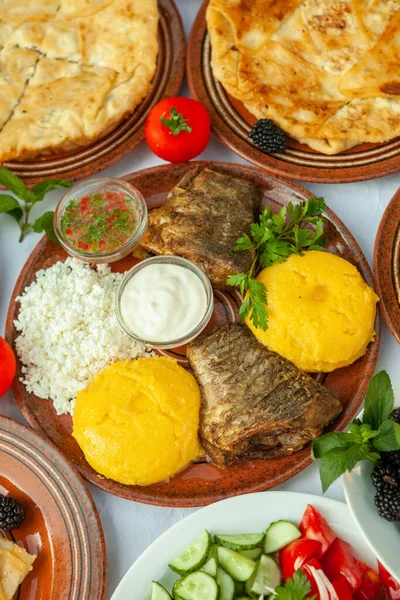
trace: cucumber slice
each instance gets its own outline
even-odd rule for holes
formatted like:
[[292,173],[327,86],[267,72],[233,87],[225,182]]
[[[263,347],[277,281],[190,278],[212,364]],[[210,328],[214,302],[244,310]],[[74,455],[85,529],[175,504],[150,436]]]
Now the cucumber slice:
[[264,553],[269,554],[278,551],[292,542],[301,537],[301,532],[292,522],[281,520],[272,523],[267,530],[264,543]]
[[264,534],[249,534],[227,535],[217,535],[215,536],[215,540],[219,545],[236,551],[249,550],[253,549],[262,545],[264,538]]
[[233,550],[219,546],[218,549],[218,561],[222,568],[236,581],[247,581],[254,572],[256,565],[255,561],[244,556]]
[[235,596],[241,596],[245,595],[245,583],[243,582],[239,582],[235,581]]
[[157,582],[153,581],[152,584],[152,591],[151,600],[172,600],[171,596],[167,590],[160,584]]
[[240,551],[240,555],[241,554],[244,556],[253,560],[256,560],[261,556],[262,552],[262,548],[258,547],[250,550],[244,550]]
[[216,577],[217,573],[218,566],[216,558],[212,557],[208,559],[208,560],[201,568],[200,570],[208,574],[213,577]]
[[176,600],[219,600],[219,589],[215,580],[209,574],[199,571],[197,571],[186,575],[176,582],[173,589],[173,595]]
[[209,532],[206,529],[195,541],[192,545],[185,549],[183,553],[169,564],[169,567],[174,571],[181,575],[184,575],[200,568],[207,560],[211,544],[211,537]]
[[208,558],[211,559],[211,558],[215,558],[216,562],[218,560],[217,555],[218,545],[214,543],[213,542],[210,549]]
[[247,593],[251,596],[257,597],[261,595],[272,595],[276,587],[280,585],[281,581],[281,574],[280,569],[276,561],[269,556],[262,555],[259,560],[255,571],[250,579],[246,583],[245,587]]
[[217,573],[216,581],[219,586],[220,590],[220,600],[233,600],[235,593],[235,583],[231,576],[227,573],[221,568],[219,566]]

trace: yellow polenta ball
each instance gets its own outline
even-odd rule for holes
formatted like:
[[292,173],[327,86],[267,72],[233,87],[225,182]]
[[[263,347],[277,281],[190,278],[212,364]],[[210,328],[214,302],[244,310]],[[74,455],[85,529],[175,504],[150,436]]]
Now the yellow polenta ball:
[[292,362],[300,369],[311,372],[327,372],[351,364],[365,353],[367,346],[374,338],[374,326],[378,296],[365,282],[355,267],[344,259],[327,252],[317,251],[308,251],[303,256],[293,255],[284,263],[276,264],[261,271],[257,279],[266,285],[267,291],[269,327],[266,331],[255,328],[247,317],[246,322],[259,341]]
[[106,477],[128,485],[147,485],[166,480],[181,470],[201,453],[198,436],[200,402],[200,390],[193,376],[171,359],[162,356],[115,363],[96,376],[89,386],[78,393],[73,419],[73,434],[89,463],[97,472]]

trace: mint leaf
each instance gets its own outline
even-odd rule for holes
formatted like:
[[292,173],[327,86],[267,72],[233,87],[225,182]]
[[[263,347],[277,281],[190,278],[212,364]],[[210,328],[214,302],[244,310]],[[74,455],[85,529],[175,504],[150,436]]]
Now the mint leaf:
[[351,447],[354,443],[354,438],[350,433],[340,432],[332,432],[324,435],[319,438],[312,441],[312,456],[313,460],[320,458],[332,450],[342,448],[346,449]]
[[372,440],[372,444],[375,449],[379,451],[384,451],[388,452],[398,450],[400,449],[400,425],[395,422],[391,420],[387,420],[383,423],[382,423],[375,438]]
[[390,378],[386,371],[381,371],[373,377],[369,385],[366,396],[364,409],[363,422],[370,425],[373,430],[378,430],[381,425],[388,419],[394,405],[394,396]]
[[62,188],[69,188],[73,184],[63,179],[55,180],[57,179],[46,179],[34,186],[32,188],[28,193],[27,201],[32,204],[33,204],[39,201],[42,201],[47,193],[55,189]]
[[346,467],[347,471],[351,471],[357,464],[359,462],[366,459],[371,449],[369,443],[365,443],[361,444],[357,444],[353,446],[346,451]]
[[28,192],[24,183],[24,182],[11,171],[5,168],[0,168],[0,184],[12,192],[18,197],[24,200],[26,199]]
[[332,449],[320,458],[320,476],[323,493],[325,493],[328,489],[346,470],[346,454],[347,450],[344,448],[339,448],[335,449]]
[[48,238],[54,242],[59,243],[59,242],[54,230],[54,213],[55,212],[51,211],[46,212],[40,217],[35,221],[32,227],[35,232],[38,233],[45,232]]
[[0,213],[6,213],[13,217],[17,222],[21,219],[23,212],[18,201],[13,197],[9,195],[5,194],[0,194]]

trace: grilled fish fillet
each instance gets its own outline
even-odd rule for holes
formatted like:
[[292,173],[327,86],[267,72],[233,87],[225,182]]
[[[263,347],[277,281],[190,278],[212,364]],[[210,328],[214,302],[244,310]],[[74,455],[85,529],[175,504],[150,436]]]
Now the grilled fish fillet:
[[298,451],[311,440],[321,435],[324,428],[340,414],[342,406],[339,400],[330,392],[304,372],[276,353],[259,343],[246,325],[235,323],[223,326],[201,336],[189,344],[187,352],[188,359],[200,386],[202,395],[202,403],[200,425],[200,435],[203,446],[209,458],[222,467],[238,459],[287,455]]
[[255,220],[260,198],[259,188],[247,180],[234,177],[206,168],[200,167],[188,172],[175,188],[170,193],[164,204],[150,212],[148,232],[142,244],[144,248],[156,254],[171,254],[180,256],[191,260],[206,272],[215,287],[226,288],[226,277],[242,272],[247,272],[251,266],[252,258],[250,252],[234,253],[233,248],[238,237],[245,232],[249,232],[250,224]]

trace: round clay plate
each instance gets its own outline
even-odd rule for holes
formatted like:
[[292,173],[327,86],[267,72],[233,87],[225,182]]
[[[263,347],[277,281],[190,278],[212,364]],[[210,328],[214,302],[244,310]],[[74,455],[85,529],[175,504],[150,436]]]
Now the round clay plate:
[[[20,380],[22,366],[19,362],[17,376],[12,386],[18,403],[27,421],[50,438],[90,482],[111,493],[130,499],[152,504],[170,506],[200,506],[237,494],[264,490],[287,480],[310,464],[310,446],[293,455],[271,459],[240,462],[223,469],[203,461],[192,464],[169,481],[148,487],[126,486],[99,476],[88,464],[71,433],[71,416],[58,417],[50,401],[38,398],[28,393]],[[177,165],[167,165],[148,169],[131,174],[124,178],[138,188],[145,197],[150,209],[161,204],[169,192],[189,170],[201,165],[224,171],[230,175],[249,179],[259,186],[262,193],[261,206],[268,202],[275,212],[285,204],[306,199],[312,195],[302,188],[283,180],[270,177],[251,167],[221,163],[194,162]],[[341,400],[344,409],[340,417],[333,425],[333,429],[343,430],[357,412],[376,364],[380,341],[380,318],[378,313],[376,323],[376,337],[364,356],[349,367],[337,370],[327,375],[319,375],[319,380]],[[36,272],[66,258],[66,252],[44,237],[36,247],[27,261],[16,284],[11,301],[7,320],[6,337],[13,347],[17,333],[13,321],[17,318],[19,307],[16,297],[35,279]],[[328,250],[344,257],[356,266],[368,284],[373,286],[373,277],[366,260],[353,236],[331,210],[327,210],[325,230]],[[215,309],[208,328],[237,320],[241,298],[237,292],[215,290]],[[188,367],[184,348],[177,348],[163,353],[179,360],[181,365]],[[112,265],[114,270],[125,271],[138,261],[129,257]]]
[[102,528],[98,514],[87,488],[79,476],[57,449],[42,436],[25,426],[5,417],[0,417],[0,493],[7,494],[23,502],[26,518],[22,526],[6,536],[37,556],[31,571],[21,585],[17,600],[104,600],[105,594],[106,552]]
[[137,147],[144,140],[144,124],[150,109],[163,98],[177,95],[183,80],[185,65],[185,54],[186,46],[185,35],[179,12],[172,0],[158,0],[159,8],[159,31],[158,35],[159,49],[156,71],[149,94],[128,118],[118,125],[113,131],[89,146],[78,149],[70,153],[46,158],[38,158],[31,161],[12,161],[6,162],[1,165],[12,170],[30,186],[45,178],[64,178],[72,181],[83,179],[109,167],[121,159]]
[[381,304],[382,312],[388,326],[399,343],[400,343],[400,188],[388,205],[381,220],[377,234],[374,249],[374,270],[377,292],[381,299]]
[[187,76],[192,95],[202,103],[209,112],[214,132],[220,140],[235,152],[250,162],[259,166],[272,173],[300,180],[326,183],[331,182],[351,182],[365,180],[390,174],[399,171],[400,149],[400,138],[383,144],[362,144],[340,154],[331,156],[318,153],[307,146],[289,138],[288,149],[283,153],[265,154],[252,143],[248,135],[257,119],[249,113],[241,102],[229,96],[219,82],[214,78],[211,67],[211,49],[210,40],[207,30],[205,16],[208,0],[204,0],[193,26],[188,44],[187,61]]

